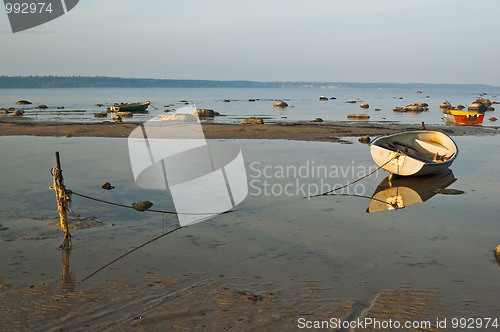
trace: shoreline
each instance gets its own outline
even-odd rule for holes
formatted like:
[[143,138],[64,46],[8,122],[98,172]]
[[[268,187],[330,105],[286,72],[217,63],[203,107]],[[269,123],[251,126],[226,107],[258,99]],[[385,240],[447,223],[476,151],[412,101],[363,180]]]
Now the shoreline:
[[[309,141],[342,142],[341,137],[358,137],[366,135],[372,137],[408,130],[420,130],[423,126],[414,124],[370,122],[335,121],[322,123],[302,122],[281,122],[269,124],[244,124],[202,123],[203,130],[207,139],[279,139]],[[117,123],[106,121],[98,123],[50,122],[0,121],[0,136],[35,136],[58,137],[91,137],[126,138],[135,128],[145,122],[129,122]],[[500,133],[499,127],[458,126],[426,125],[426,129],[442,131],[451,136],[475,136],[496,135]]]

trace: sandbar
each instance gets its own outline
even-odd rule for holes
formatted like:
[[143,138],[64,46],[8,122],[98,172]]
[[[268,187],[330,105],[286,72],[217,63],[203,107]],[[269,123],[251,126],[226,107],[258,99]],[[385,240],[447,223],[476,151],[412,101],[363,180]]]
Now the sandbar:
[[[356,137],[367,135],[372,137],[401,131],[422,129],[422,125],[414,124],[406,124],[390,122],[386,123],[380,122],[354,121],[313,123],[309,122],[279,122],[267,124],[232,124],[204,122],[202,126],[207,139],[280,139],[310,141],[341,142],[341,137]],[[22,121],[8,121],[2,120],[0,124],[0,136],[40,136],[63,137],[128,137],[133,130],[143,122],[131,122],[115,123],[107,121],[96,123],[42,122]],[[452,136],[481,135],[497,135],[499,127],[461,126],[426,125],[426,129],[442,131]]]

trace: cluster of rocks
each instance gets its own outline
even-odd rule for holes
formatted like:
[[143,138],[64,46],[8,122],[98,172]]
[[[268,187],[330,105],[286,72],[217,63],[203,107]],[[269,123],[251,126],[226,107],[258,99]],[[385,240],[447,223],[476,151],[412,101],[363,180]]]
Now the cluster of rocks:
[[8,114],[12,113],[13,116],[22,116],[24,115],[24,111],[22,110],[16,110],[15,108],[3,109],[4,108],[0,109],[0,114]]
[[468,110],[471,111],[483,112],[488,111],[494,111],[494,107],[492,107],[492,102],[488,99],[479,98],[468,106]]
[[396,107],[392,110],[395,112],[424,112],[429,110],[428,108],[428,104],[426,103],[415,103],[408,105],[403,108],[404,107]]

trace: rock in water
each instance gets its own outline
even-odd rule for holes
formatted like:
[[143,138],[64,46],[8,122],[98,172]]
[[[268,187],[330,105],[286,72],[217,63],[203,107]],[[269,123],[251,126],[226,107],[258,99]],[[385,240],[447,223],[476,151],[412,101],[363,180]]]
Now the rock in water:
[[32,104],[32,103],[26,100],[20,100],[16,102],[16,104],[21,105],[27,105]]
[[132,207],[138,211],[142,212],[150,209],[153,205],[153,203],[149,201],[141,201],[137,202],[134,202],[132,205]]
[[495,256],[498,263],[500,264],[500,244],[495,250]]
[[102,189],[109,190],[111,190],[115,188],[116,187],[112,186],[109,182],[106,182],[106,183],[102,185]]
[[98,113],[94,113],[94,117],[101,118],[107,117],[107,112],[102,112]]
[[464,191],[456,189],[436,189],[435,188],[434,193],[438,194],[451,195],[457,195],[464,194]]
[[201,119],[208,118],[212,118],[215,116],[215,112],[211,109],[196,109],[193,113],[194,116],[196,116]]
[[13,112],[13,116],[22,116],[24,115],[24,111],[20,110],[16,110]]
[[243,124],[264,124],[264,123],[263,119],[254,117],[250,117],[245,119],[240,123]]
[[129,118],[133,117],[133,113],[129,111],[120,111],[116,113],[116,115],[121,117],[124,118]]
[[357,140],[361,143],[366,144],[370,143],[371,140],[369,136],[365,135],[366,136],[362,136]]
[[286,107],[289,105],[286,102],[282,101],[278,101],[274,103],[273,106],[275,107],[279,107],[281,108]]
[[346,116],[348,117],[346,118],[351,119],[358,119],[367,120],[371,117],[369,115],[365,114],[350,114]]
[[452,104],[447,101],[446,101],[440,105],[440,108],[443,109],[447,110],[452,109],[453,109]]
[[312,121],[315,122],[323,122],[323,119],[321,118],[316,118]]
[[360,104],[360,108],[369,108],[369,104],[365,103],[361,103],[363,104]]

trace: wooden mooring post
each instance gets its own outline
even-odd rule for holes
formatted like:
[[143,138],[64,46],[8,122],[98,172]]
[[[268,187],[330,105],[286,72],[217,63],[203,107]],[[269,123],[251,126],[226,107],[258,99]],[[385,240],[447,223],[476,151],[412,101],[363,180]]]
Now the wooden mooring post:
[[68,222],[67,217],[67,212],[70,200],[70,198],[67,193],[64,183],[64,178],[63,178],[59,152],[55,152],[56,160],[56,166],[52,168],[51,173],[53,177],[53,187],[51,187],[55,192],[57,203],[60,220],[60,224],[61,228],[65,233],[63,241],[59,247],[67,251],[71,249],[72,245],[71,240],[71,236],[69,232]]

